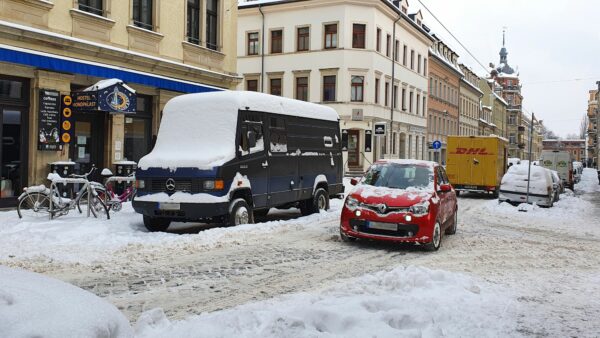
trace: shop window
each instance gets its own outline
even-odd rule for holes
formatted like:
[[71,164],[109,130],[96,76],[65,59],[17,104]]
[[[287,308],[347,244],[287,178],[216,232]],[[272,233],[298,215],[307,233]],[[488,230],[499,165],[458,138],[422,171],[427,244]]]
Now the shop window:
[[206,47],[213,50],[218,50],[218,8],[219,4],[218,0],[208,0],[206,6]]
[[23,83],[19,81],[10,80],[4,79],[0,79],[0,99],[14,99],[18,100],[23,98]]
[[103,11],[103,0],[79,0],[78,2],[79,6],[79,10],[80,10],[101,16],[104,14]]
[[153,101],[151,96],[137,95],[137,110],[135,114],[130,114],[125,116],[124,157],[128,160],[137,162],[144,156],[150,152],[152,139],[151,131],[152,123],[152,113]]
[[195,44],[200,44],[200,0],[187,0],[187,36],[188,42]]
[[133,0],[133,17],[134,25],[144,29],[153,30],[153,0]]

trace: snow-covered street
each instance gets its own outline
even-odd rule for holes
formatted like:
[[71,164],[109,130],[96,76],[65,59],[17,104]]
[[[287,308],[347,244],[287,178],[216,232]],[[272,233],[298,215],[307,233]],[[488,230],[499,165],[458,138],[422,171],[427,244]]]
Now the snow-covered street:
[[304,217],[296,210],[275,210],[259,223],[229,228],[209,228],[201,225],[177,224],[167,233],[147,233],[140,218],[128,205],[119,213],[112,213],[110,221],[90,219],[75,213],[52,221],[36,219],[19,220],[15,211],[0,212],[0,265],[26,269],[67,282],[96,294],[120,309],[131,322],[138,336],[363,336],[561,336],[594,337],[600,334],[600,189],[595,170],[586,170],[574,193],[563,194],[553,208],[531,208],[528,213],[479,195],[467,195],[459,198],[459,227],[456,235],[444,237],[440,251],[426,254],[417,247],[366,242],[342,243],[339,237],[339,214],[342,201],[334,200],[330,212]]

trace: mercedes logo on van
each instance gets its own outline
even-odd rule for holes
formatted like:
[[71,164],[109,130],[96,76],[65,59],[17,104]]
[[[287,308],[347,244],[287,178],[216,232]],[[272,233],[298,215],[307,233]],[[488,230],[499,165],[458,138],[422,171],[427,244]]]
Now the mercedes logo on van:
[[384,204],[381,204],[377,205],[377,208],[380,214],[384,214],[386,212],[387,206]]
[[175,183],[174,179],[170,178],[168,179],[167,180],[165,186],[168,191],[173,191],[175,188]]

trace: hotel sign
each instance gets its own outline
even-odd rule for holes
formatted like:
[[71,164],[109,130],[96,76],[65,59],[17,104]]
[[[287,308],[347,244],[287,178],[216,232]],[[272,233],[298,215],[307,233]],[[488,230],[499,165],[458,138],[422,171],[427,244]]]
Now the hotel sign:
[[72,93],[73,101],[72,107],[76,111],[103,111],[113,113],[136,113],[136,94],[128,89],[120,83],[118,83],[99,90],[75,92]]

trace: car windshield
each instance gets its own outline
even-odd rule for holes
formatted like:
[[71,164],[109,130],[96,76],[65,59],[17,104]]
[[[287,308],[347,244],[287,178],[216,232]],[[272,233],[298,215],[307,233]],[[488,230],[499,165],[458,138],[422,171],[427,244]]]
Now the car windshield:
[[405,189],[409,187],[428,188],[433,181],[433,173],[430,167],[406,164],[397,164],[387,163],[385,164],[376,164],[371,167],[367,173],[362,183],[365,184],[375,186],[401,189]]

